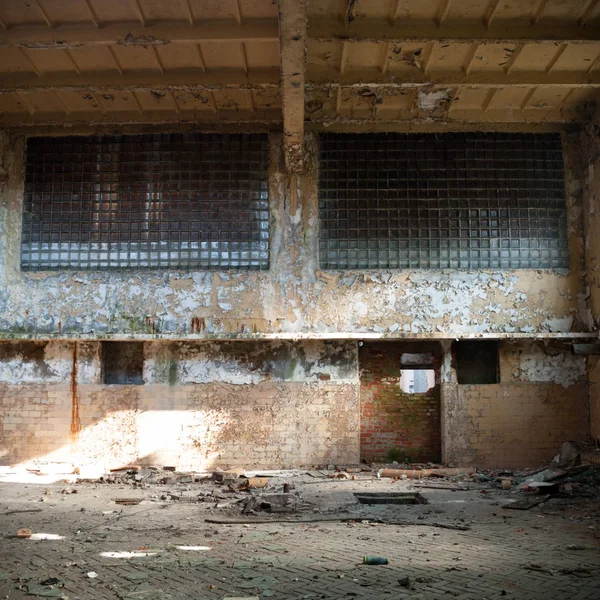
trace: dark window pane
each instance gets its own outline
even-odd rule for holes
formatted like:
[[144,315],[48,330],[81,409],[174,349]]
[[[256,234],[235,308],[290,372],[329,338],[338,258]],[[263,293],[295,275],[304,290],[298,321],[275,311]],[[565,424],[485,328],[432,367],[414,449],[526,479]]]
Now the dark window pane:
[[319,214],[320,218],[319,261],[322,269],[441,268],[466,269],[569,268],[569,259],[562,149],[560,134],[495,133],[390,134],[324,134],[320,136]]
[[[23,270],[149,268],[228,269],[269,269],[269,235],[268,136],[264,134],[145,134],[85,137],[29,138],[27,147],[21,263]],[[258,230],[263,233],[258,238],[252,234]]]
[[143,350],[144,346],[143,342],[130,342],[102,341],[102,367],[103,383],[114,385],[139,385],[143,384],[143,373],[144,355]]
[[458,384],[494,384],[499,383],[499,370],[498,343],[495,341],[460,341],[454,343],[452,348],[456,367]]

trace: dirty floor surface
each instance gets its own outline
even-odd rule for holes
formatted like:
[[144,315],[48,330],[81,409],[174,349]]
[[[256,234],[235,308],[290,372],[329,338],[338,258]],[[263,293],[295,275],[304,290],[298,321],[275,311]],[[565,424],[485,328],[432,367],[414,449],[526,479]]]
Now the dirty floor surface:
[[[416,488],[409,481],[374,480],[364,481],[296,482],[296,490],[306,503],[302,518],[351,518],[356,522],[275,523],[243,525],[209,524],[204,518],[240,515],[238,505],[221,510],[212,503],[162,500],[169,488],[160,485],[142,489],[106,484],[0,484],[0,598],[57,597],[89,599],[214,599],[255,597],[279,600],[300,598],[445,599],[451,598],[596,599],[600,598],[600,522],[597,499],[552,499],[525,512],[501,508],[516,493],[493,490],[453,491]],[[421,492],[430,502],[425,505],[366,506],[355,503],[354,492]],[[362,564],[365,554],[388,558],[389,565]],[[117,505],[114,498],[134,496],[143,500],[136,506]],[[21,526],[33,530],[31,539],[19,539],[14,536]],[[408,522],[404,525],[373,523],[381,519]],[[468,528],[464,530],[435,527],[435,523]],[[277,492],[282,482],[273,480],[270,485]],[[192,483],[183,490],[196,495]]]

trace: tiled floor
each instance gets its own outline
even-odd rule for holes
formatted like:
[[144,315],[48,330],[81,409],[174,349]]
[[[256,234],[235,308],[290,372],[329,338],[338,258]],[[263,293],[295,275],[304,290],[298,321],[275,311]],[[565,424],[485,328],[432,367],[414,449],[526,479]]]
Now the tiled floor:
[[[419,490],[431,501],[429,505],[358,508],[353,502],[352,491],[417,491],[407,482],[374,481],[362,482],[297,483],[299,494],[313,506],[303,516],[314,519],[323,516],[315,507],[354,519],[358,522],[280,523],[241,525],[220,525],[205,523],[204,518],[240,514],[237,508],[224,511],[205,503],[151,501],[165,488],[130,489],[113,485],[67,484],[37,485],[0,483],[0,528],[4,536],[0,550],[0,598],[26,598],[29,591],[81,599],[182,599],[259,597],[279,600],[300,598],[471,599],[513,598],[553,600],[600,599],[600,520],[598,500],[555,499],[528,511],[504,510],[501,505],[515,492]],[[19,527],[28,527],[35,533],[58,535],[61,539],[18,539],[13,537]],[[146,499],[137,506],[118,506],[113,499],[122,496],[138,496]],[[388,557],[389,565],[371,566],[362,564],[364,554]],[[411,525],[376,524],[360,520],[367,517],[410,521]],[[433,523],[471,527],[465,531],[432,527]],[[39,586],[47,579],[57,578],[60,584]],[[5,514],[12,510],[41,510],[37,512]],[[66,487],[77,489],[75,494],[60,493]],[[148,556],[115,555],[110,553],[136,553]]]

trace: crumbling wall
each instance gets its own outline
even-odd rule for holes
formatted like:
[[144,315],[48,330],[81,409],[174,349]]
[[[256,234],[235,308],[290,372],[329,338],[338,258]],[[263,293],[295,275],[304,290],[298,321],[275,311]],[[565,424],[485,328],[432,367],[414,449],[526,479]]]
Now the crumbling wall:
[[439,380],[434,387],[423,393],[412,394],[404,392],[400,385],[403,354],[427,351],[432,355],[431,348],[423,349],[423,345],[415,343],[382,342],[378,343],[365,343],[359,350],[360,378],[360,423],[361,457],[369,461],[430,462],[439,462],[441,458],[440,401]]
[[[356,342],[309,342],[300,343],[243,341],[222,343],[159,342],[145,343],[144,385],[102,385],[99,343],[0,343],[0,464],[11,464],[37,459],[72,462],[83,465],[102,465],[107,468],[131,462],[174,465],[183,468],[201,469],[215,465],[242,464],[246,466],[279,467],[335,463],[357,463],[359,458],[358,403],[358,368]],[[28,372],[27,383],[21,375]]]
[[280,135],[274,133],[271,137],[270,191],[272,212],[271,270],[262,272],[209,272],[155,271],[24,273],[19,269],[19,247],[23,189],[23,162],[24,138],[5,135],[0,141],[0,161],[8,177],[0,198],[0,337],[103,338],[107,337],[180,338],[274,337],[286,335],[368,334],[385,337],[415,334],[424,336],[449,334],[566,332],[586,330],[589,326],[583,281],[582,186],[572,138],[566,142],[565,152],[571,268],[569,272],[543,270],[485,271],[400,270],[325,272],[318,269],[318,208],[316,138],[310,134],[306,139],[305,174],[290,176],[283,173]]
[[454,464],[496,468],[517,468],[548,464],[558,448],[566,440],[587,441],[589,428],[587,371],[585,357],[571,355],[569,345],[511,342],[500,345],[500,383],[484,385],[458,385],[452,368],[445,372],[445,380],[442,385],[442,398],[444,414],[445,460]]
[[[596,121],[577,135],[580,142],[580,161],[583,168],[583,184],[582,189],[585,232],[585,246],[587,294],[590,318],[596,329],[600,323],[600,237],[598,233],[600,229],[600,121]],[[589,356],[590,435],[600,445],[600,356]],[[577,134],[573,134],[574,140]]]

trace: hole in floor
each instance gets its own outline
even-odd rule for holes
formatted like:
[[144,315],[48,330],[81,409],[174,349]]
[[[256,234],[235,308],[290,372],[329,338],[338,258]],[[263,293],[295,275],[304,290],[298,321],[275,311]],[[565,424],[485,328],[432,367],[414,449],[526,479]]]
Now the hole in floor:
[[401,505],[412,504],[428,504],[427,499],[419,493],[354,493],[355,496],[359,503],[364,504],[397,504]]

